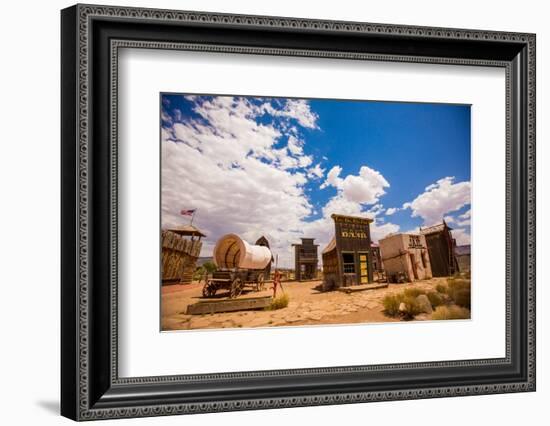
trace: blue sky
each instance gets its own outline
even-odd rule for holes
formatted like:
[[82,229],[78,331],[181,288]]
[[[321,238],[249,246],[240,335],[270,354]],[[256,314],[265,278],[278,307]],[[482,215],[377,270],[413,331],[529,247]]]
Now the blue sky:
[[[267,98],[162,94],[161,99],[162,194],[163,227],[186,221],[177,214],[182,208],[198,208],[195,223],[215,240],[223,233],[236,232],[253,241],[258,233],[267,234],[285,259],[289,255],[287,246],[302,236],[316,237],[321,245],[327,243],[333,231],[329,216],[333,211],[375,218],[373,237],[380,238],[390,232],[406,232],[441,221],[445,217],[453,228],[459,244],[470,242],[470,105],[461,105],[308,99]],[[221,205],[231,209],[229,214]]]
[[[382,173],[391,184],[383,198],[384,207],[400,206],[422,192],[427,186],[443,177],[454,176],[457,181],[470,181],[470,106],[462,105],[322,100],[311,100],[310,104],[313,111],[318,112],[320,132],[310,131],[309,139],[313,152],[330,159],[326,166],[338,164],[343,168],[342,174],[357,173],[362,164],[366,164]],[[400,211],[394,218],[405,230],[422,225],[422,220]],[[317,203],[325,203],[327,194],[322,191],[312,191],[312,195]]]

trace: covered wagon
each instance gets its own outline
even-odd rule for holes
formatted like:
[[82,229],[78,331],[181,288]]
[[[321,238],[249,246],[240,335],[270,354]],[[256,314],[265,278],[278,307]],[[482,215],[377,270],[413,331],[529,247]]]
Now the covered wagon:
[[235,234],[227,234],[218,240],[214,249],[213,256],[213,260],[218,269],[206,283],[203,288],[203,297],[211,297],[215,295],[217,291],[223,289],[229,291],[229,297],[233,298],[239,296],[244,289],[248,288],[254,291],[259,291],[265,289],[264,278],[264,271],[269,267],[272,260],[272,255],[270,249],[264,245],[251,245]]

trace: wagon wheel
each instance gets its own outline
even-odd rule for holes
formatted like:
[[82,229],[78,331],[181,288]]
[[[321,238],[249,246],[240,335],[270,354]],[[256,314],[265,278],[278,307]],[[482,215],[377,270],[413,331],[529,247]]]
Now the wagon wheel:
[[230,291],[230,298],[234,298],[239,296],[241,293],[243,288],[243,284],[240,278],[235,278],[235,279],[232,283]]
[[265,285],[264,278],[263,274],[261,275],[259,275],[256,286],[256,290],[259,291],[261,291],[265,289]]
[[204,297],[213,297],[215,294],[217,289],[216,285],[212,282],[211,281],[207,281],[203,288],[202,293]]

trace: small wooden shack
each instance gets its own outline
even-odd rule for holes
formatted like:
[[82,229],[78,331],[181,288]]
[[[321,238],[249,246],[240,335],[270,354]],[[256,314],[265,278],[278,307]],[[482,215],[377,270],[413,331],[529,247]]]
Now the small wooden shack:
[[371,243],[372,263],[374,273],[375,272],[379,272],[383,271],[383,264],[380,249],[379,244],[375,243]]
[[317,278],[318,260],[318,245],[314,243],[314,238],[301,238],[301,244],[292,244],[295,250],[295,280],[300,281],[316,279]]
[[425,237],[429,253],[433,276],[438,277],[450,276],[460,271],[456,254],[456,241],[452,236],[451,229],[444,220],[441,224],[436,225],[420,229],[420,234]]
[[456,254],[460,272],[470,272],[471,268],[471,245],[462,245],[460,246],[456,246],[455,252]]
[[371,219],[367,218],[332,214],[335,226],[335,235],[322,252],[323,266],[323,289],[328,290],[343,287],[371,283],[373,279],[370,227]]
[[401,233],[395,233],[387,236],[379,241],[382,260],[387,276],[388,282],[402,282],[406,281],[413,282],[419,280],[428,279],[432,277],[432,273],[426,241],[424,235]]
[[183,283],[187,284],[192,282],[193,276],[202,246],[201,238],[206,237],[200,230],[191,225],[185,225],[171,229],[162,230],[161,238],[162,256],[162,285]]
[[[264,280],[267,281],[271,279],[271,263],[274,261],[273,256],[271,256],[271,260],[265,268],[263,273],[264,277]],[[269,250],[270,248],[269,242],[265,236],[261,236],[256,242],[254,245],[267,247]]]

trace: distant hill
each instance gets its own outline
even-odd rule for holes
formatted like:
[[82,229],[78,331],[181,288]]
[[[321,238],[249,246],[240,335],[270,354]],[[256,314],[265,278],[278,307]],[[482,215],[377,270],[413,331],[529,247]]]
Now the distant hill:
[[199,267],[206,263],[207,262],[213,262],[213,257],[199,257],[196,263],[196,266]]
[[467,255],[471,253],[471,246],[469,245],[462,245],[460,246],[456,246],[455,251],[455,252],[457,256],[462,255]]

